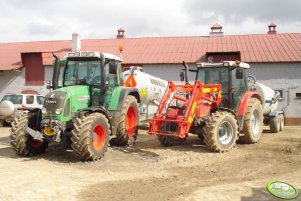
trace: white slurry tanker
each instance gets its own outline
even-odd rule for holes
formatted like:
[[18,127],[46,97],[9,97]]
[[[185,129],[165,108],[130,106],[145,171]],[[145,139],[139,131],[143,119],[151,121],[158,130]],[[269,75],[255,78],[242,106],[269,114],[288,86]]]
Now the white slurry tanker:
[[139,92],[141,101],[139,105],[139,116],[140,126],[148,125],[148,120],[153,117],[157,109],[161,99],[164,94],[167,87],[168,83],[167,81],[151,75],[144,72],[142,67],[135,66],[131,66],[129,69],[124,71],[123,74],[126,86],[133,86],[137,88]]
[[278,132],[283,130],[284,126],[284,111],[278,110],[277,111],[278,105],[278,101],[280,97],[280,96],[279,92],[275,91],[269,87],[261,83],[255,82],[256,86],[255,90],[259,93],[263,101],[263,106],[264,124],[270,126],[270,131],[273,133],[278,133]]

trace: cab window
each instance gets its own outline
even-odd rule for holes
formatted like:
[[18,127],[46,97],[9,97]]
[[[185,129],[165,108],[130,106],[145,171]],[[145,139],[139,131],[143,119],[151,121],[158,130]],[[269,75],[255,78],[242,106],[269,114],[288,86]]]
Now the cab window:
[[44,97],[42,96],[37,96],[37,102],[39,105],[43,105],[44,99]]
[[34,102],[34,96],[30,95],[27,95],[26,98],[26,104],[33,104]]

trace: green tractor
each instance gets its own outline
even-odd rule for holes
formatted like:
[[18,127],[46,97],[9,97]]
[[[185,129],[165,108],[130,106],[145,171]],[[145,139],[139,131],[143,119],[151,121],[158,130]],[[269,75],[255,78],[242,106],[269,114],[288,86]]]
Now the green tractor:
[[125,87],[122,74],[121,64],[122,60],[118,57],[107,53],[91,52],[70,52],[66,57],[64,70],[60,87],[58,83],[60,75],[60,66],[61,62],[58,56],[54,55],[55,59],[52,82],[52,86],[48,86],[54,90],[45,96],[44,104],[42,109],[31,109],[27,113],[16,118],[12,124],[11,135],[11,144],[18,155],[25,156],[31,156],[44,153],[50,142],[70,143],[75,154],[82,160],[88,160],[93,161],[103,157],[108,147],[109,143],[116,145],[125,145],[135,142],[138,132],[137,125],[139,121],[138,106],[140,99],[139,93],[137,89],[132,87]]

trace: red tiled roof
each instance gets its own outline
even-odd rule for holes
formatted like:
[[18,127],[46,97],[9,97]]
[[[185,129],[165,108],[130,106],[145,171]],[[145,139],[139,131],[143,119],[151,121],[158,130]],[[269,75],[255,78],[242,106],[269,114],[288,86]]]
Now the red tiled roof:
[[[240,51],[242,61],[252,63],[301,62],[301,33],[280,33],[271,35],[267,34],[239,35],[225,35],[221,37],[206,37],[196,36],[174,37],[157,37],[135,38],[111,39],[90,39],[82,40],[81,51],[93,51],[106,52],[119,55],[118,46],[123,45],[125,46],[122,56],[125,64],[137,64],[180,63],[184,60],[188,63],[194,63],[204,59],[205,52],[233,52]],[[21,58],[21,53],[28,52],[42,52],[43,61],[44,65],[51,65],[53,62],[51,52],[56,52],[62,59],[66,52],[71,51],[71,41],[49,41],[45,42],[0,43],[0,70],[7,70],[16,69],[22,67]]]

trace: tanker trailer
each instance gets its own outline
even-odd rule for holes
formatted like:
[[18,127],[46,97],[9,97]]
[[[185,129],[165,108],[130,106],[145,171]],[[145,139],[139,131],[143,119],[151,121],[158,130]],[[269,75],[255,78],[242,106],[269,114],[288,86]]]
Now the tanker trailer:
[[125,86],[129,86],[136,87],[139,91],[141,103],[140,101],[139,106],[139,126],[148,126],[148,120],[153,118],[154,115],[157,110],[159,104],[161,99],[164,94],[167,87],[168,82],[164,80],[146,73],[144,72],[142,67],[135,66],[131,66],[129,69],[124,71],[123,75],[125,82]]
[[259,93],[262,99],[263,105],[264,124],[269,126],[272,133],[277,133],[283,130],[284,126],[284,111],[280,110],[278,110],[277,111],[279,98],[281,98],[280,93],[265,85],[256,81],[255,77],[251,76],[248,76],[249,80],[249,86],[254,90]]

